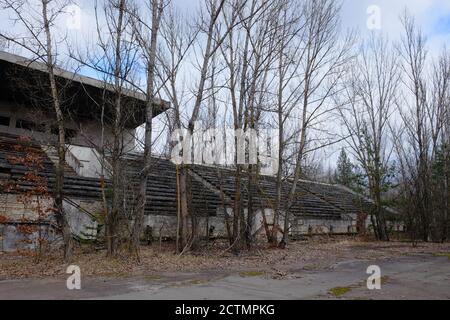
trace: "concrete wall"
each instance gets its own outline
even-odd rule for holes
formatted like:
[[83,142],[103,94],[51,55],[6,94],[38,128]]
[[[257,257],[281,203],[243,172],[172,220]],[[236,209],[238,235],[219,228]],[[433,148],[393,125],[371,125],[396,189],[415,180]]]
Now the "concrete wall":
[[[101,157],[99,153],[94,150],[96,149],[81,146],[69,145],[68,150],[79,162],[82,166],[77,170],[77,174],[83,177],[97,178],[101,177],[102,170]],[[77,166],[70,163],[70,157],[66,157],[66,160],[72,167]],[[104,170],[104,174],[107,174],[108,170]]]
[[[342,219],[322,219],[301,217],[295,216],[292,220],[290,235],[294,237],[311,234],[343,234],[356,232],[356,217],[349,216]],[[102,203],[98,201],[89,201],[77,199],[71,199],[75,204],[64,202],[64,208],[69,217],[69,223],[73,233],[84,239],[94,239],[97,233],[97,222],[84,212],[84,209],[94,215],[98,214],[102,209]],[[176,238],[176,234],[177,220],[176,216],[158,215],[150,215],[145,217],[144,225],[152,227],[152,234],[154,239],[163,238]],[[6,215],[8,218],[18,220],[23,216],[31,219],[36,217],[32,207],[23,205],[17,195],[3,194],[0,197],[0,214]],[[225,221],[225,216],[219,207],[217,216],[211,217],[197,217],[197,224],[198,232],[201,237],[211,236],[214,237],[226,237],[227,233]],[[24,236],[19,234],[15,226],[3,225],[0,230],[3,234],[1,241],[2,250],[14,250],[18,247],[24,247],[22,241]],[[254,225],[252,231],[254,237],[265,238],[264,220],[261,210],[257,210],[255,214]],[[269,225],[273,224],[273,210],[269,209],[264,210],[266,220]],[[227,208],[227,214],[231,228],[232,220],[232,208]],[[284,225],[283,217],[280,217],[280,228]],[[208,233],[212,226],[214,230],[213,234]],[[277,238],[281,239],[282,234],[280,231]],[[49,205],[53,202],[49,199]],[[30,239],[34,236],[26,236]],[[25,248],[31,248],[28,244]]]
[[[51,243],[55,242],[57,237],[55,231],[52,227],[45,225],[33,225],[33,232],[30,234],[25,234],[20,231],[20,224],[24,219],[28,221],[35,221],[38,217],[38,208],[45,210],[53,207],[53,199],[40,197],[29,197],[23,198],[19,195],[9,194],[0,194],[0,215],[7,218],[9,223],[0,226],[0,251],[12,252],[21,249],[31,250],[35,248],[37,239],[44,239]],[[54,221],[51,216],[47,216],[48,221]]]
[[88,201],[76,199],[71,200],[77,205],[74,205],[66,201],[63,202],[63,206],[65,211],[69,218],[69,224],[71,228],[72,233],[76,235],[81,239],[90,240],[95,239],[97,235],[97,231],[98,223],[89,215],[84,211],[86,211],[95,216],[102,210],[102,203],[97,201]]
[[53,204],[53,199],[51,198],[35,197],[35,196],[23,198],[22,196],[13,194],[0,194],[0,215],[5,216],[8,220],[15,221],[19,221],[23,219],[29,219],[33,220],[37,219],[37,210],[39,206],[43,211],[44,210],[52,208]]
[[[38,220],[37,205],[38,200],[42,209],[48,209],[53,207],[53,198],[47,198],[27,197],[25,202],[20,195],[8,194],[0,194],[0,215],[7,218],[8,223],[4,225],[0,225],[0,251],[14,251],[18,249],[30,249],[35,245],[33,244],[38,237],[38,230],[30,235],[23,235],[17,227],[25,219],[32,222]],[[72,200],[76,205],[71,204],[66,201],[63,202],[64,209],[69,218],[69,224],[73,233],[83,239],[92,239],[96,237],[97,233],[97,222],[84,212],[85,210],[94,215],[98,214],[102,209],[102,203],[98,201],[92,201],[73,199]],[[55,223],[55,218],[50,215],[44,220]],[[43,233],[50,231],[45,224],[40,228]],[[51,230],[53,234],[49,235],[51,240],[55,238],[54,230]]]
[[353,219],[327,219],[305,218],[297,216],[293,221],[292,232],[292,236],[298,236],[312,234],[349,234],[357,232],[356,225],[356,217]]
[[58,246],[60,243],[60,239],[53,228],[47,225],[35,226],[35,231],[30,234],[23,234],[19,229],[18,225],[0,225],[0,252],[15,252],[18,250],[32,250],[36,248],[39,240],[45,240],[45,242],[40,242],[44,245],[51,246]]
[[[158,215],[149,215],[145,217],[144,224],[146,226],[150,226],[152,229],[152,234],[155,239],[157,239],[161,236],[163,238],[168,238],[175,239],[176,237],[177,220],[176,216]],[[226,230],[223,216],[218,217],[201,217],[197,218],[197,226],[199,233],[200,237],[206,237],[211,226],[214,226],[214,232],[209,236],[220,237],[227,237]]]
[[[295,216],[292,220],[290,227],[290,235],[294,237],[311,234],[347,234],[356,233],[356,217],[349,216],[338,219],[322,219],[302,217]],[[151,215],[145,217],[144,225],[152,227],[154,237],[157,238],[161,235],[164,238],[175,238],[177,222],[175,216]],[[217,237],[226,237],[227,233],[225,221],[225,217],[222,213],[222,209],[218,207],[218,215],[213,217],[197,217],[199,235],[203,237],[207,235],[210,227],[214,225],[214,231],[212,236]],[[264,219],[261,210],[256,210],[252,231],[253,237],[265,237]],[[264,210],[267,223],[273,225],[273,210],[267,208]],[[227,207],[227,213],[231,228],[232,226],[232,209]],[[284,227],[284,219],[281,215],[279,222],[280,228]],[[281,240],[282,233],[278,232],[278,239]],[[246,215],[246,209],[243,214]]]
[[[390,229],[391,231],[398,232],[404,232],[406,231],[406,227],[404,223],[400,221],[388,221],[386,222],[388,230]],[[369,214],[365,222],[366,231],[369,232],[373,232],[373,227],[371,219]]]
[[[26,106],[12,104],[4,101],[0,101],[0,115],[5,116],[10,118],[9,126],[4,126],[0,125],[0,132],[4,132],[17,135],[30,135],[39,141],[46,142],[53,139],[55,142],[56,136],[50,134],[50,126],[55,124],[54,116],[50,114],[46,114],[38,109]],[[65,124],[66,129],[74,130],[78,133],[71,140],[71,144],[83,146],[102,146],[102,129],[99,121],[91,120],[85,120],[82,122],[76,122],[67,118]],[[124,146],[124,152],[131,152],[135,150],[135,130],[131,129],[124,132],[122,141]],[[15,127],[19,120],[26,120],[43,126],[43,132],[26,130]],[[111,128],[105,128],[103,132],[103,140],[105,144],[111,144],[113,139]]]
[[[101,124],[97,121],[86,121],[82,123],[78,123],[76,127],[77,135],[71,140],[71,144],[75,145],[91,147],[102,147],[102,141],[104,145],[112,146],[114,137],[111,129],[107,127],[102,131]],[[122,139],[123,146],[123,153],[129,153],[135,151],[135,129],[124,131]],[[103,135],[103,141],[102,140],[102,133]]]

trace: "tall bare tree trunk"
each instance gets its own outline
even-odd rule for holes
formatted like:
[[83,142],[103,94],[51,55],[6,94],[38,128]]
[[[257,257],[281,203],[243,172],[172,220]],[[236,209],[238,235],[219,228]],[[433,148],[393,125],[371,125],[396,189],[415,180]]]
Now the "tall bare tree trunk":
[[180,175],[179,179],[180,185],[180,200],[181,208],[180,220],[181,218],[180,225],[180,246],[179,251],[182,252],[186,249],[188,249],[189,243],[188,244],[189,238],[189,227],[188,223],[189,219],[188,192],[189,192],[188,187],[187,177],[188,173],[188,169],[184,164],[180,170]]
[[[214,43],[214,34],[216,23],[225,3],[225,0],[219,0],[217,5],[217,0],[211,0],[210,5],[210,16],[208,17],[208,23],[206,31],[206,44],[201,67],[199,83],[196,92],[195,100],[192,113],[188,123],[188,131],[190,136],[193,137],[195,122],[197,121],[204,95],[206,81],[208,77],[208,68],[212,56],[220,44]],[[181,231],[180,242],[185,245],[184,249],[189,249],[189,245],[187,237],[189,233],[187,232],[188,226],[189,208],[188,204],[189,194],[189,185],[187,179],[188,175],[186,165],[181,168],[180,184],[181,192]],[[184,152],[191,152],[191,150],[184,150]],[[195,140],[192,145],[193,149],[194,147]]]
[[143,228],[145,209],[147,202],[147,186],[148,176],[151,169],[152,153],[152,132],[153,104],[155,99],[154,88],[155,76],[156,58],[157,40],[159,27],[164,6],[163,5],[163,0],[151,0],[152,14],[151,39],[150,48],[145,47],[146,54],[148,55],[147,80],[146,109],[145,138],[143,160],[143,169],[140,174],[140,178],[138,200],[137,210],[132,233],[132,245],[133,249],[139,258],[139,248],[140,238]]
[[55,191],[55,204],[57,212],[57,220],[62,232],[64,244],[64,257],[65,261],[70,261],[72,254],[72,235],[68,220],[64,212],[63,203],[64,196],[63,192],[64,182],[65,146],[65,140],[64,117],[61,108],[59,95],[54,73],[54,67],[51,32],[49,24],[47,6],[50,0],[42,0],[42,10],[45,34],[46,34],[46,43],[47,69],[51,90],[52,100],[56,116],[58,131],[58,143],[57,147],[58,153],[58,163],[56,168]]
[[121,168],[122,170],[121,157],[122,141],[121,137],[122,131],[122,86],[121,82],[122,58],[122,54],[121,49],[123,33],[123,25],[126,0],[119,0],[117,8],[118,12],[118,21],[116,27],[116,35],[114,52],[114,91],[115,89],[114,110],[113,139],[112,162],[112,207],[107,211],[106,222],[106,230],[107,256],[116,256],[119,243],[119,236],[118,223],[121,207],[122,200],[121,193]]

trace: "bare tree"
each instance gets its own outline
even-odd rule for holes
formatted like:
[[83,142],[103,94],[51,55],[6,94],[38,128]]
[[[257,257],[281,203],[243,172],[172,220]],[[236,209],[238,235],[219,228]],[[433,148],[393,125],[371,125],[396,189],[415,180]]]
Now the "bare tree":
[[[181,130],[183,127],[184,106],[187,101],[188,94],[185,91],[184,84],[180,84],[183,80],[180,74],[187,63],[187,57],[200,30],[190,27],[185,17],[180,15],[172,5],[163,17],[161,24],[161,47],[158,53],[158,59],[160,67],[157,71],[158,78],[162,84],[162,88],[171,103],[171,109],[168,113],[169,123],[169,137],[176,130]],[[183,211],[185,216],[188,209],[187,205],[185,180],[181,181],[181,169],[177,164],[177,227],[176,242],[177,252],[181,252],[186,245],[188,229],[185,231],[183,241],[180,241],[182,237],[182,216],[181,212]],[[172,141],[169,141],[170,154],[173,147]],[[184,225],[185,229],[187,228],[187,218],[185,218]],[[182,195],[181,189],[185,190]],[[183,182],[183,188],[180,186]]]
[[165,0],[150,0],[148,9],[151,13],[151,25],[146,29],[147,23],[139,16],[140,7],[135,8],[133,16],[136,19],[134,31],[142,49],[147,65],[147,79],[146,102],[146,115],[143,162],[143,168],[140,173],[139,192],[131,243],[133,249],[139,257],[139,250],[140,236],[142,232],[146,201],[148,176],[151,169],[152,147],[152,130],[153,108],[155,101],[155,73],[157,57],[157,40],[162,16],[164,9],[167,5]]
[[[440,205],[442,203],[436,195],[442,193],[437,185],[445,185],[445,179],[440,183],[436,183],[436,170],[444,170],[441,172],[445,178],[445,150],[442,154],[441,146],[445,149],[448,133],[445,129],[448,116],[448,109],[449,71],[448,58],[445,49],[439,58],[433,64],[429,63],[426,44],[426,38],[412,16],[405,12],[401,19],[404,29],[404,35],[398,47],[398,52],[401,58],[405,92],[403,105],[406,107],[400,109],[400,115],[402,122],[402,127],[396,130],[400,136],[396,141],[396,150],[402,166],[402,180],[404,203],[408,227],[413,241],[417,236],[426,241],[435,238],[442,238],[442,228],[446,226],[448,219],[445,213],[441,215],[437,212],[444,212],[448,211],[448,205]],[[438,158],[444,161],[439,164]]]
[[[163,40],[170,54],[170,60],[168,64],[162,67],[162,79],[169,79],[164,87],[169,96],[174,108],[174,118],[175,129],[182,129],[183,123],[187,122],[187,136],[183,139],[189,139],[193,134],[196,121],[198,120],[207,89],[207,81],[211,75],[210,70],[212,57],[217,52],[230,30],[235,26],[235,22],[221,29],[220,16],[226,4],[226,0],[206,0],[196,24],[189,32],[181,32],[177,27],[171,32],[166,29],[163,33],[170,36]],[[182,252],[189,249],[196,240],[195,223],[194,218],[189,211],[189,202],[190,192],[187,165],[181,165],[179,170],[180,208],[179,238],[180,238],[178,250]],[[177,84],[178,75],[187,52],[190,48],[194,49],[194,43],[201,53],[196,57],[198,73],[198,78],[192,90],[193,104],[190,106],[181,104],[180,88]],[[191,150],[183,150],[185,159],[189,158]],[[177,25],[173,20],[164,26],[168,27]],[[189,215],[193,219],[191,225],[191,233],[189,233]],[[186,115],[186,122],[182,117]],[[162,62],[168,59],[161,59]]]
[[443,49],[441,54],[435,62],[433,67],[432,104],[429,114],[434,120],[435,125],[432,131],[434,153],[431,180],[432,178],[433,192],[434,214],[432,226],[433,239],[444,242],[450,238],[450,159],[450,53],[447,49]]
[[[280,7],[278,1],[269,1],[267,2],[254,0],[247,2],[245,6],[240,6],[237,1],[224,12],[224,19],[226,26],[231,29],[221,48],[221,55],[226,67],[224,88],[229,91],[229,99],[232,110],[233,125],[235,130],[240,131],[257,130],[261,116],[262,106],[269,90],[267,78],[274,59],[277,11]],[[232,239],[233,249],[237,251],[243,242],[250,248],[252,240],[251,233],[254,215],[253,195],[256,187],[259,168],[257,164],[251,163],[247,166],[247,220],[243,213],[242,184],[241,179],[244,173],[244,167],[238,160],[239,141],[235,140],[235,147],[236,152],[234,160],[235,172],[235,184],[236,188],[234,197],[233,234]],[[255,147],[250,145],[253,141],[249,140],[248,150]],[[230,28],[236,21],[240,23],[234,28]]]
[[78,52],[71,52],[70,56],[84,66],[98,73],[104,81],[104,89],[100,105],[101,113],[102,132],[105,132],[105,125],[111,133],[108,137],[102,135],[101,144],[92,146],[101,150],[103,169],[111,179],[110,192],[103,190],[106,247],[108,256],[116,256],[121,241],[129,239],[130,230],[126,230],[129,226],[129,221],[135,218],[135,205],[131,198],[136,199],[135,192],[132,185],[125,183],[129,177],[123,163],[123,155],[130,151],[126,149],[125,136],[131,134],[127,128],[126,124],[132,117],[136,106],[125,96],[130,95],[138,96],[147,92],[138,86],[140,85],[136,79],[136,74],[138,67],[138,58],[140,50],[133,27],[131,11],[132,7],[129,0],[105,0],[100,7],[97,1],[94,5],[97,33],[96,43],[86,43],[86,50]]
[[421,31],[416,28],[414,20],[406,12],[402,19],[405,31],[405,35],[402,41],[401,46],[399,51],[403,61],[403,69],[406,79],[405,84],[412,95],[413,102],[407,104],[412,107],[407,111],[402,113],[402,118],[406,122],[405,126],[407,130],[412,130],[411,135],[414,139],[417,175],[414,182],[418,198],[420,199],[416,204],[416,209],[420,218],[421,234],[423,240],[427,241],[429,237],[429,219],[428,214],[430,207],[430,198],[428,181],[429,173],[428,149],[430,141],[427,130],[426,114],[427,90],[424,77],[425,67],[427,56],[427,52],[425,46],[425,38]]
[[374,210],[370,214],[376,237],[381,240],[389,240],[385,214],[383,207],[383,191],[388,179],[391,151],[389,140],[389,122],[398,100],[399,69],[395,53],[389,53],[389,43],[386,38],[372,34],[369,40],[362,45],[358,56],[349,74],[349,78],[345,92],[348,105],[339,109],[346,132],[349,136],[347,140],[354,156],[363,169],[368,180],[368,188],[370,196],[375,206]]
[[[206,13],[202,12],[198,26],[200,35],[206,36],[206,44],[201,54],[201,58],[199,61],[200,67],[198,84],[195,90],[194,97],[195,101],[193,105],[191,115],[188,119],[188,124],[187,129],[190,136],[194,133],[195,122],[197,121],[202,103],[204,98],[205,88],[206,82],[209,75],[208,73],[210,62],[212,57],[219,47],[223,39],[216,38],[215,30],[221,13],[225,4],[226,0],[207,0],[205,4],[206,6]],[[189,249],[196,239],[196,235],[192,232],[189,240],[188,231],[188,225],[189,209],[188,205],[190,192],[189,187],[187,167],[183,166],[180,172],[180,190],[181,212],[181,230],[180,241],[182,251]],[[191,150],[185,150],[182,152],[191,152]],[[191,225],[193,231],[195,226]]]
[[[120,216],[122,197],[119,191],[121,182],[120,178],[122,169],[120,161],[120,157],[122,153],[121,139],[122,129],[122,98],[124,73],[123,66],[123,60],[130,57],[123,57],[124,35],[126,28],[126,10],[127,0],[119,0],[117,3],[112,0],[104,6],[106,16],[108,20],[107,25],[113,38],[111,42],[113,51],[110,62],[113,75],[114,87],[115,95],[113,105],[115,117],[112,130],[114,136],[111,156],[112,174],[112,186],[113,192],[111,209],[107,211],[106,225],[107,252],[110,257],[116,255],[119,244],[119,233],[117,229],[120,220]],[[107,52],[110,48],[101,46]]]
[[62,231],[64,243],[64,260],[69,261],[72,255],[72,236],[68,220],[64,212],[63,207],[64,166],[66,150],[65,143],[65,138],[64,115],[62,111],[61,100],[61,93],[56,81],[55,72],[57,60],[57,50],[56,45],[64,39],[53,39],[53,31],[56,20],[63,14],[65,9],[70,3],[70,1],[65,1],[61,2],[49,0],[41,0],[38,5],[31,4],[26,1],[2,0],[0,3],[4,10],[9,10],[13,14],[15,23],[19,24],[25,30],[25,34],[11,34],[1,31],[0,37],[24,49],[33,56],[33,60],[42,62],[45,65],[51,93],[51,100],[56,118],[58,130],[58,141],[57,145],[58,155],[58,162],[56,168],[56,175],[54,192],[55,198],[56,215],[58,223]]
[[299,70],[303,61],[306,50],[304,43],[306,20],[302,6],[298,7],[298,2],[293,1],[289,2],[285,2],[279,11],[280,27],[277,34],[279,38],[276,70],[277,86],[275,90],[276,104],[275,112],[278,131],[278,165],[276,189],[276,199],[275,204],[272,230],[268,236],[268,241],[275,247],[278,243],[277,237],[280,230],[280,217],[283,210],[283,202],[285,198],[283,185],[287,176],[286,167],[286,155],[289,141],[291,141],[296,132],[289,132],[288,123],[300,101],[303,82]]
[[280,243],[280,247],[284,247],[289,242],[290,210],[296,198],[297,185],[302,175],[302,165],[308,153],[333,143],[333,141],[321,142],[319,146],[312,145],[312,130],[319,125],[323,116],[334,109],[327,104],[340,90],[338,84],[351,57],[351,51],[354,39],[351,33],[341,38],[340,13],[341,4],[334,1],[327,0],[311,1],[304,3],[303,7],[305,19],[305,33],[303,39],[304,51],[298,72],[301,76],[301,93],[298,128],[299,132],[296,141],[295,152],[293,164],[293,176],[285,208],[283,239]]

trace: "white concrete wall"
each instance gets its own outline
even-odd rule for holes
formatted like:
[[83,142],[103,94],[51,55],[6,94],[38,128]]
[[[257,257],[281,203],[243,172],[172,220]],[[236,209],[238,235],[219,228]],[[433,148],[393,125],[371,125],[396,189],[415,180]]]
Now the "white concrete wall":
[[323,219],[305,218],[297,217],[293,223],[293,228],[292,232],[293,236],[297,235],[320,234],[339,234],[356,233],[356,219],[349,220],[343,219],[340,220],[336,219]]
[[[153,235],[154,238],[159,238],[160,236],[164,238],[169,238],[176,239],[177,218],[176,216],[156,215],[147,215],[144,221],[144,225],[152,227]],[[227,237],[225,224],[223,215],[219,217],[211,217],[207,218],[205,217],[197,218],[197,226],[200,236],[203,237],[207,236],[207,232],[211,226],[214,226],[214,233],[209,236],[222,237]]]
[[[63,204],[63,208],[69,219],[69,223],[72,233],[76,235],[82,239],[94,239],[97,235],[97,229],[98,223],[82,210],[71,204],[64,200]],[[71,200],[75,202],[79,208],[80,207],[85,210],[94,215],[98,214],[102,209],[102,203],[97,201]]]
[[[390,229],[395,232],[404,232],[406,231],[406,227],[404,223],[400,222],[386,221],[388,229]],[[365,222],[366,231],[371,232],[373,232],[373,228],[372,221],[370,216],[369,214]]]
[[[106,126],[102,132],[101,124],[97,121],[85,121],[87,122],[79,123],[76,128],[78,133],[71,141],[71,144],[90,147],[101,147],[102,143],[107,146],[112,146],[114,137],[111,129]],[[123,152],[128,153],[135,151],[135,129],[131,129],[129,130],[125,130],[123,134],[122,141],[124,147]]]
[[[77,172],[80,176],[85,177],[97,178],[101,177],[102,170],[101,157],[99,153],[94,150],[96,149],[81,146],[69,145],[68,148],[69,152],[80,162],[82,166]],[[66,161],[72,166],[69,159]],[[108,173],[105,169],[104,174]]]
[[[19,105],[15,105],[8,102],[0,101],[0,115],[10,117],[10,126],[0,126],[0,132],[5,132],[18,135],[29,135],[35,137],[38,141],[48,142],[49,139],[56,139],[56,136],[50,134],[48,128],[56,122],[53,115],[44,113],[38,109],[27,106]],[[64,126],[68,129],[77,131],[77,135],[72,139],[71,143],[75,145],[86,146],[90,147],[95,146],[100,147],[102,144],[102,129],[99,121],[93,120],[89,120],[79,123],[67,118]],[[31,131],[16,128],[16,124],[19,119],[30,121],[47,126],[47,133],[43,132]],[[124,132],[122,141],[124,146],[124,152],[131,152],[135,150],[135,129],[129,129]],[[112,132],[110,128],[105,128],[103,132],[103,143],[111,145],[113,138]]]
[[[290,235],[295,237],[310,234],[310,226],[312,234],[339,234],[356,233],[356,217],[347,217],[343,219],[321,219],[294,217],[290,225]],[[177,220],[175,216],[150,215],[146,216],[144,224],[152,227],[153,231],[153,236],[157,238],[160,234],[164,237],[169,238],[175,238],[176,234],[176,230]],[[213,236],[218,237],[227,237],[225,218],[220,207],[218,210],[218,215],[213,217],[206,218],[206,217],[197,218],[198,228],[200,236],[206,236],[210,226],[215,226]],[[256,210],[253,224],[252,233],[254,237],[265,237],[266,233],[263,222],[263,218],[261,210]],[[266,208],[265,213],[267,223],[271,226],[273,223],[273,210]],[[229,222],[232,229],[232,208],[227,208]],[[281,229],[284,227],[284,218],[282,215],[279,220],[279,225]],[[278,239],[281,241],[282,233],[278,231]],[[332,232],[329,231],[332,226]],[[246,209],[244,213],[246,216]]]

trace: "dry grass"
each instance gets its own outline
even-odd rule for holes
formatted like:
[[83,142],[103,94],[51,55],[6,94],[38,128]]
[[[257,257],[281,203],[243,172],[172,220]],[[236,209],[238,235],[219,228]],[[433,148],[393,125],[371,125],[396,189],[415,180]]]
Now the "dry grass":
[[336,287],[329,290],[329,293],[333,295],[333,296],[338,298],[344,295],[352,290],[350,287]]
[[450,253],[445,252],[442,252],[438,253],[433,254],[438,257],[447,257],[450,261]]
[[[224,252],[226,248],[226,243],[217,242],[213,245],[198,251],[181,256],[174,254],[174,246],[170,243],[165,243],[161,246],[142,247],[140,263],[124,254],[116,258],[105,258],[105,251],[97,251],[84,247],[77,250],[72,263],[80,267],[84,276],[121,277],[140,275],[155,277],[160,277],[162,273],[193,272],[205,271],[219,273],[233,272],[247,274],[253,270],[258,270],[258,274],[286,275],[290,271],[309,269],[308,266],[314,266],[314,269],[326,268],[336,262],[348,259],[359,259],[370,260],[401,256],[411,254],[423,254],[446,255],[450,250],[450,244],[432,244],[424,243],[413,249],[410,243],[400,242],[385,243],[363,242],[352,239],[316,239],[311,241],[292,243],[286,250],[270,249],[263,244],[251,251],[246,251],[237,256]],[[64,277],[67,265],[62,261],[60,252],[55,252],[46,256],[40,264],[34,264],[32,257],[26,257],[15,254],[0,254],[0,280],[5,279],[59,277]]]

